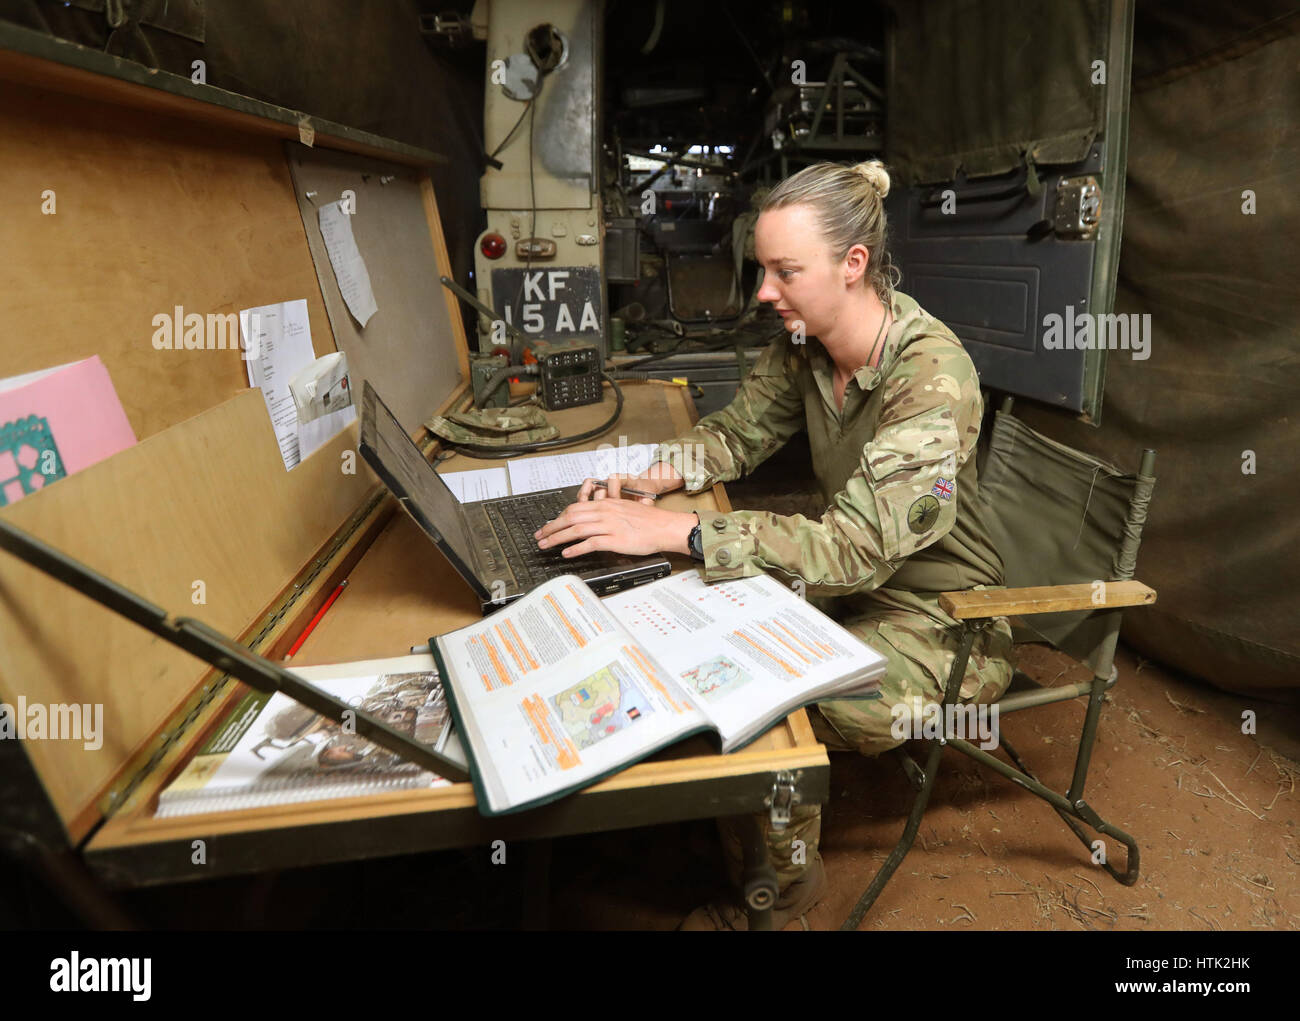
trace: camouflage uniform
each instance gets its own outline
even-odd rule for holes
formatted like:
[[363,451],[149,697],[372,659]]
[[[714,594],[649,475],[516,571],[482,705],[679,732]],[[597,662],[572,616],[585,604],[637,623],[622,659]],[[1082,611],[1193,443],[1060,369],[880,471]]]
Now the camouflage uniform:
[[[805,594],[890,661],[879,694],[871,698],[826,700],[810,712],[816,734],[830,747],[875,755],[902,743],[891,735],[891,706],[912,695],[939,702],[957,647],[956,622],[938,606],[938,592],[1004,585],[1002,563],[979,516],[975,452],[984,407],[975,366],[953,333],[905,294],[894,293],[893,315],[877,370],[863,365],[846,386],[842,413],[834,401],[832,361],[817,339],[796,345],[788,334],[767,347],[729,406],[701,419],[693,429],[660,447],[656,458],[674,464],[691,494],[749,473],[803,427],[808,430],[814,473],[828,508],[820,520],[755,511],[702,514],[705,581],[735,579],[766,571],[787,584],[805,586]],[[1003,616],[977,636],[959,695],[963,701],[990,702],[1000,697],[1012,678],[1010,625]],[[769,843],[783,890],[804,868],[791,863],[790,844],[802,838],[811,862],[820,830],[820,806],[805,806],[784,833],[770,835]],[[724,825],[724,844],[737,846]]]

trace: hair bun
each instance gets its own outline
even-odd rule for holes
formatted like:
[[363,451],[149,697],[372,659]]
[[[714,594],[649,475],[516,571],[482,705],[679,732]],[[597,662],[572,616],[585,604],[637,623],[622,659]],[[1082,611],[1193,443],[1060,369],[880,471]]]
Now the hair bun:
[[868,181],[879,197],[883,198],[888,195],[890,188],[890,177],[882,162],[878,160],[872,160],[860,163],[852,167],[853,171]]

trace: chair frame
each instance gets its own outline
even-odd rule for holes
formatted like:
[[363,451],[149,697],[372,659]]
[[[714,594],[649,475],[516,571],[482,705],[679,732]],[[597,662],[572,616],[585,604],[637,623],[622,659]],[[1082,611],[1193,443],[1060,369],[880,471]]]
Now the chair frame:
[[[1042,784],[1006,739],[999,734],[999,743],[1015,765],[1009,765],[966,740],[941,737],[932,740],[923,768],[902,748],[896,749],[904,770],[917,793],[902,835],[841,928],[855,931],[913,845],[936,780],[943,747],[950,747],[991,769],[1049,803],[1091,853],[1094,846],[1080,823],[1123,844],[1127,853],[1123,872],[1104,859],[1100,864],[1122,885],[1133,886],[1139,877],[1140,853],[1136,840],[1124,830],[1102,818],[1083,797],[1105,693],[1118,681],[1113,661],[1124,607],[1155,603],[1156,591],[1128,576],[1107,580],[1100,590],[1092,582],[1027,588],[989,589],[940,593],[940,606],[960,624],[960,647],[946,683],[942,712],[957,702],[974,639],[999,616],[1023,616],[1037,613],[1088,610],[1105,613],[1107,619],[1092,680],[1048,688],[1016,670],[1012,684],[1028,685],[1029,690],[1015,690],[997,702],[999,715],[1086,696],[1089,701],[1077,749],[1072,779],[1065,796]],[[1154,484],[1155,450],[1144,449],[1117,563],[1134,564],[1142,530],[1135,516],[1136,506],[1148,503]],[[1010,398],[1003,402],[1002,412],[1010,413]]]

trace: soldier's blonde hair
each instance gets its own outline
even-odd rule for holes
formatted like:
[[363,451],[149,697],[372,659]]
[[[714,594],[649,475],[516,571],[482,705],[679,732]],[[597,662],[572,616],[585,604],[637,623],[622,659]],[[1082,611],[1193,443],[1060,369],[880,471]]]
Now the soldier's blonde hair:
[[763,199],[759,207],[759,212],[805,203],[814,209],[823,238],[831,249],[833,260],[838,263],[846,257],[850,248],[857,244],[865,245],[870,254],[866,281],[887,305],[892,304],[893,291],[901,277],[886,251],[887,220],[882,201],[890,190],[890,177],[883,163],[877,159],[849,166],[827,162],[812,165],[778,183]]

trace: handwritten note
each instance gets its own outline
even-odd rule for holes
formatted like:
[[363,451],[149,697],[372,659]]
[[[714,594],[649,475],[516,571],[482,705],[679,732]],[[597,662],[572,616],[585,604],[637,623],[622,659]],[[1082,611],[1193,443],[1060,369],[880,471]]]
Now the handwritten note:
[[342,200],[320,206],[318,213],[319,226],[340,291],[353,318],[364,328],[373,314],[378,310],[367,269],[354,238],[350,214],[344,211]]
[[638,474],[647,468],[658,445],[653,443],[620,446],[609,445],[595,450],[511,460],[508,464],[510,489],[516,495],[579,484],[587,478],[604,479],[612,474]]

